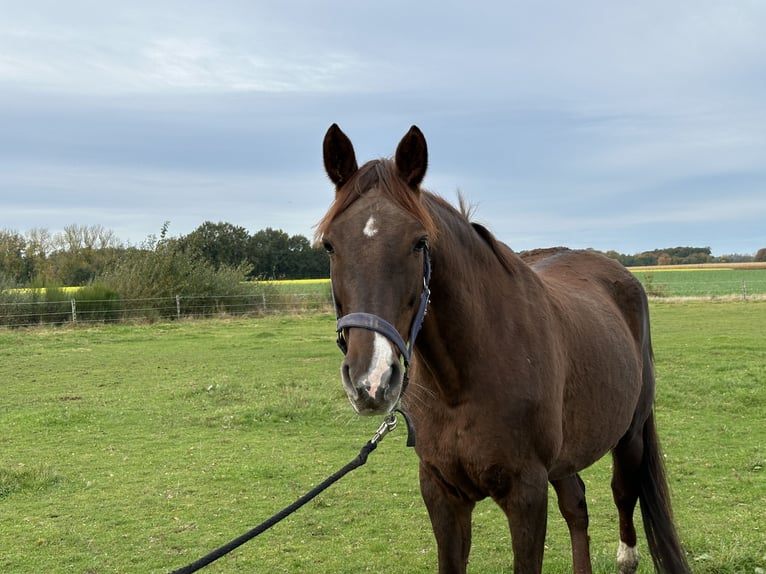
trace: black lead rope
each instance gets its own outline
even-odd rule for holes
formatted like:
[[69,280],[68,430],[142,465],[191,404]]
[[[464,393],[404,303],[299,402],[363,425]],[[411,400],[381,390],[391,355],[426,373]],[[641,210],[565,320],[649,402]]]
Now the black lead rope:
[[[413,429],[408,415],[397,408],[385,418],[373,436],[361,449],[357,457],[322,482],[310,491],[259,525],[228,543],[218,548],[192,563],[186,566],[171,572],[170,574],[188,574],[196,572],[220,558],[272,527],[303,506],[340,479],[353,470],[365,464],[370,453],[377,448],[378,443],[391,431],[397,426],[396,412],[400,412],[405,419],[408,429]],[[408,438],[408,447],[414,436]]]
[[[388,414],[371,439],[361,449],[357,457],[300,498],[267,520],[244,534],[188,565],[169,574],[190,574],[199,570],[232,551],[273,526],[303,506],[351,471],[365,464],[370,453],[376,448],[379,441],[397,426],[396,412],[400,413],[405,420],[408,432],[407,447],[415,447],[415,430],[411,419],[407,413],[399,408],[395,408],[392,412]],[[431,276],[431,265],[429,251],[426,245],[423,256],[424,264],[423,290],[419,307],[412,323],[408,345],[393,325],[378,316],[367,313],[353,313],[338,318],[336,329],[338,333],[338,345],[345,355],[347,348],[343,330],[351,327],[363,328],[379,332],[393,342],[399,350],[404,360],[405,372],[403,376],[400,398],[404,394],[409,382],[408,369],[414,343],[422,325],[426,313],[430,295],[429,283]],[[331,289],[336,312],[339,316],[340,309],[335,299],[335,292]]]

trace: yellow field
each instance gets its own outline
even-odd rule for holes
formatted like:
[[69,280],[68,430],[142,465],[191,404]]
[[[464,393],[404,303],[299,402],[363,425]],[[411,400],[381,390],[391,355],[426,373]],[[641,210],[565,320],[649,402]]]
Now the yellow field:
[[721,270],[754,269],[766,269],[766,262],[746,262],[742,263],[713,263],[697,264],[675,265],[636,266],[629,267],[631,271],[683,271],[706,270]]
[[256,283],[261,283],[277,285],[317,285],[326,284],[330,282],[329,278],[325,278],[321,279],[309,279],[287,280],[275,280],[259,281]]

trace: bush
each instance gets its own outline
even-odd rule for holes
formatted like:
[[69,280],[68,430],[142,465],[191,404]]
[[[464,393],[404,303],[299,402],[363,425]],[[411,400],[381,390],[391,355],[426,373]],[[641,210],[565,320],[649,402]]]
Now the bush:
[[251,268],[243,264],[237,267],[222,265],[216,269],[213,264],[179,248],[178,241],[163,239],[157,242],[151,241],[144,248],[131,250],[114,269],[100,278],[100,284],[120,294],[124,314],[129,317],[133,311],[140,312],[141,317],[170,318],[180,315],[204,315],[223,312],[230,306],[241,304],[238,300],[245,297],[246,291],[242,284]]
[[62,324],[71,319],[71,299],[60,284],[46,284],[42,281],[36,279],[28,291],[29,296],[28,302],[32,304],[28,306],[29,312],[23,319],[23,324],[45,323]]
[[103,284],[98,283],[86,286],[77,290],[74,296],[76,304],[77,321],[92,322],[107,322],[120,320],[122,316],[122,307],[119,295],[117,291]]
[[28,326],[46,323],[62,324],[71,319],[71,301],[61,285],[45,285],[43,281],[36,280],[30,288],[18,288],[8,287],[10,283],[0,279],[0,325],[11,326]]
[[646,293],[650,297],[667,297],[667,289],[665,285],[657,284],[654,281],[654,273],[648,272],[644,274],[642,283]]

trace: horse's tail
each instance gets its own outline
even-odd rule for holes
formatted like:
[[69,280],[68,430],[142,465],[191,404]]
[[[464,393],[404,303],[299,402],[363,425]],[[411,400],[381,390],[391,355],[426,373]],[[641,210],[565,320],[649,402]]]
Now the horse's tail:
[[669,487],[666,476],[665,467],[652,412],[647,420],[643,429],[644,451],[640,472],[640,484],[639,499],[646,538],[656,571],[662,574],[686,574],[691,571],[675,528],[671,505]]

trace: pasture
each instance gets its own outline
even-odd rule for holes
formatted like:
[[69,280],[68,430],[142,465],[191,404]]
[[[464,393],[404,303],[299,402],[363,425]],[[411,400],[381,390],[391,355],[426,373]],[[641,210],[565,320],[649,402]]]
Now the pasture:
[[743,299],[766,296],[766,269],[758,264],[746,264],[742,265],[718,266],[694,266],[690,267],[678,266],[632,268],[631,270],[642,283],[651,297],[738,298]]
[[[341,355],[334,344],[334,318],[326,313],[313,315],[167,322],[145,325],[118,325],[0,330],[0,572],[161,573],[181,567],[263,521],[353,458],[381,421],[355,417],[341,387],[338,371]],[[766,301],[651,303],[658,380],[657,411],[681,537],[695,572],[706,574],[758,573],[766,569],[766,423]],[[201,572],[355,572],[430,573],[436,569],[435,543],[418,489],[416,458],[401,427],[385,439],[364,467],[359,468],[288,519]],[[582,474],[588,489],[594,571],[613,573],[618,525],[609,487],[608,457]],[[469,572],[510,573],[510,539],[503,514],[487,500],[474,513],[474,541]],[[551,489],[544,572],[571,572],[569,540]],[[642,573],[653,572],[641,533]]]

